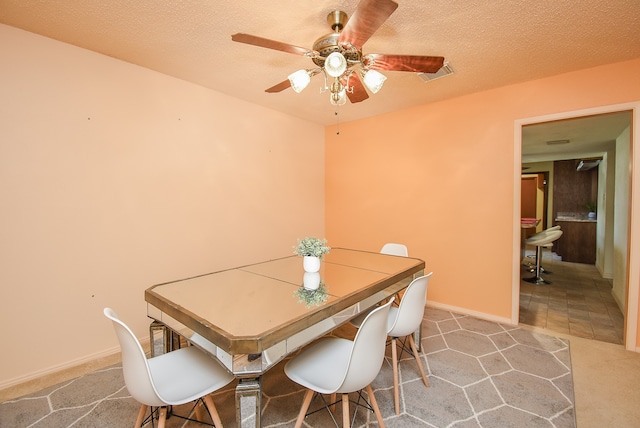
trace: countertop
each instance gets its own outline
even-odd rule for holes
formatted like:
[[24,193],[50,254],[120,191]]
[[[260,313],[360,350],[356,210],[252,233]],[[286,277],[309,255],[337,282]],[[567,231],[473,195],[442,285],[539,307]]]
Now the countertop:
[[562,214],[562,215],[559,214],[555,219],[556,222],[560,221],[571,222],[577,222],[596,223],[598,219],[594,218],[589,218],[587,214],[570,214],[566,215]]

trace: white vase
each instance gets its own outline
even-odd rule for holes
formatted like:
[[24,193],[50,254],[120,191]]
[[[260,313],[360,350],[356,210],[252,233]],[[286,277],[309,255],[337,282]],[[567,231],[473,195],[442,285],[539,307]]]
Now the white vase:
[[303,267],[306,273],[307,272],[311,272],[309,273],[318,272],[320,268],[320,259],[319,257],[311,256],[304,256],[303,259]]
[[320,274],[317,272],[306,272],[303,277],[303,286],[305,289],[314,290],[318,289],[318,288],[320,284]]

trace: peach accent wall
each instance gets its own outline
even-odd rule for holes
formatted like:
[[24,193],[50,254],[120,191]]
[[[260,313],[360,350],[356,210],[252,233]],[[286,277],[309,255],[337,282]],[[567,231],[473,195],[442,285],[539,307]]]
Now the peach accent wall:
[[[489,318],[510,322],[512,315],[512,280],[514,244],[514,196],[514,176],[519,177],[521,172],[514,174],[514,122],[519,119],[640,100],[640,59],[503,87],[370,118],[341,124],[339,136],[331,126],[326,129],[326,237],[335,245],[377,251],[386,241],[407,243],[411,255],[426,260],[427,271],[434,271],[428,297],[432,303],[484,315]],[[416,90],[428,91],[431,84],[455,84],[456,75],[423,86],[417,82]],[[366,102],[376,102],[374,97]]]
[[112,306],[141,339],[149,336],[143,290],[154,284],[290,254],[298,236],[324,235],[324,128],[183,81],[101,55],[0,24],[0,263],[0,324],[3,347],[0,368],[0,388],[119,350],[111,324],[102,316],[102,307]]

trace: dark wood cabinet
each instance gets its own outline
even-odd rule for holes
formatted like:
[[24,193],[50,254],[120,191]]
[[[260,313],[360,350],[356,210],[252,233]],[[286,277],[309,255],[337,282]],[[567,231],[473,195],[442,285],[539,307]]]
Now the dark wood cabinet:
[[561,256],[563,261],[590,264],[595,264],[596,254],[596,221],[556,221],[555,224],[560,225],[563,235],[556,241],[555,250],[556,254]]

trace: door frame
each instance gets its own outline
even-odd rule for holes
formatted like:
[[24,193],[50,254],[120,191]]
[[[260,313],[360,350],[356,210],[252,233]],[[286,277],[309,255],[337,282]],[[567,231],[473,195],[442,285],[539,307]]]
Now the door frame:
[[635,171],[640,171],[640,150],[635,150],[635,144],[638,139],[638,131],[640,127],[640,102],[632,102],[572,111],[521,119],[514,121],[514,137],[513,222],[512,301],[511,321],[516,326],[519,321],[520,275],[520,203],[521,193],[520,182],[522,163],[522,130],[523,126],[539,123],[573,118],[625,111],[632,111],[630,134],[630,189],[626,284],[625,342],[625,349],[640,353],[640,348],[637,337],[638,331],[638,309],[640,293],[640,173],[636,175]]

